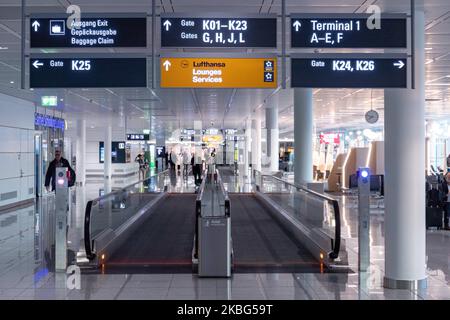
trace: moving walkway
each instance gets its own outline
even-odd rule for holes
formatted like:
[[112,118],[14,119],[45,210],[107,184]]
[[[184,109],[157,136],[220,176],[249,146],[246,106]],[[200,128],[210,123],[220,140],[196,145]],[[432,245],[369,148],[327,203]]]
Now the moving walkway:
[[[210,178],[205,171],[198,193],[168,193],[167,186],[170,182],[169,172],[165,171],[155,176],[89,202],[86,207],[85,224],[85,255],[88,261],[84,270],[100,270],[107,273],[183,273],[198,272],[206,276],[216,276],[204,270],[210,268],[220,268],[223,264],[228,265],[234,273],[259,272],[324,272],[347,269],[345,247],[340,238],[340,216],[339,207],[336,200],[292,184],[275,177],[255,173],[254,181],[257,191],[250,193],[228,193],[218,170]],[[221,225],[225,228],[206,233],[211,224]],[[221,274],[228,277],[232,272],[227,272]]]

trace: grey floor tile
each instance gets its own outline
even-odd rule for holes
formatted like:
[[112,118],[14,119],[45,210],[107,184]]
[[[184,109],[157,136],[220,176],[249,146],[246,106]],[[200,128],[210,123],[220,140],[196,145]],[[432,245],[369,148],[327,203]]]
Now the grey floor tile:
[[0,299],[13,298],[19,296],[27,289],[21,289],[11,288],[9,289],[0,289]]
[[264,300],[267,298],[264,293],[260,288],[232,288],[231,293],[231,299],[240,300]]
[[159,300],[166,299],[167,295],[168,289],[153,289],[129,288],[127,289],[123,289],[117,297],[118,300]]

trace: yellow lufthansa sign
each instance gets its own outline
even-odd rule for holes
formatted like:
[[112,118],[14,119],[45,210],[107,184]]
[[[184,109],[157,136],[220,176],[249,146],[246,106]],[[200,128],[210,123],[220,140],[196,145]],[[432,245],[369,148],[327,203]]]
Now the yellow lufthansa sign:
[[161,88],[277,88],[277,67],[276,58],[161,58],[160,66],[161,70]]

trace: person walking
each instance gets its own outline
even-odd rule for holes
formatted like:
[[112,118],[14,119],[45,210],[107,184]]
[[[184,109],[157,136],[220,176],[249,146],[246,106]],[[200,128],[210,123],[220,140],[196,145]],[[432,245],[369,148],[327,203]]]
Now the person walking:
[[[135,158],[135,162],[139,163],[139,180],[142,180],[145,178],[145,175],[147,168],[144,158],[142,154],[137,154],[139,155]],[[141,178],[142,175],[142,179]]]
[[189,166],[191,163],[191,156],[187,149],[183,153],[183,174],[186,178],[188,176],[189,170]]
[[[45,180],[45,186],[48,192],[54,191],[56,186],[56,168],[61,167],[68,168],[69,172],[69,177],[68,186],[71,187],[75,184],[76,176],[75,171],[71,167],[68,160],[62,157],[61,150],[57,149],[55,151],[55,157],[53,161],[51,161],[47,170]],[[49,188],[51,183],[51,189]]]

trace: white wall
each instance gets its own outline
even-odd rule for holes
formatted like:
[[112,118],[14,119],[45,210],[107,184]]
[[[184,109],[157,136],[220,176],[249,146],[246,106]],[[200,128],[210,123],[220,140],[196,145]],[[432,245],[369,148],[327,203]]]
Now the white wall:
[[[106,127],[96,127],[94,128],[86,127],[86,160],[85,167],[87,176],[92,175],[103,175],[104,164],[99,162],[99,142],[102,141],[104,142],[106,137]],[[113,176],[118,175],[138,174],[139,167],[138,163],[134,163],[134,158],[132,158],[130,164],[112,164]],[[126,141],[125,127],[116,126],[112,126],[112,141]],[[77,138],[76,133],[76,127],[70,127],[66,132],[66,137],[72,140],[72,145],[76,142]],[[76,126],[76,122],[74,121],[74,126]]]
[[34,182],[35,175],[34,168],[34,114],[35,108],[33,103],[24,100],[9,96],[0,93],[0,135],[2,138],[0,145],[0,207],[21,201],[31,199],[35,197]]

